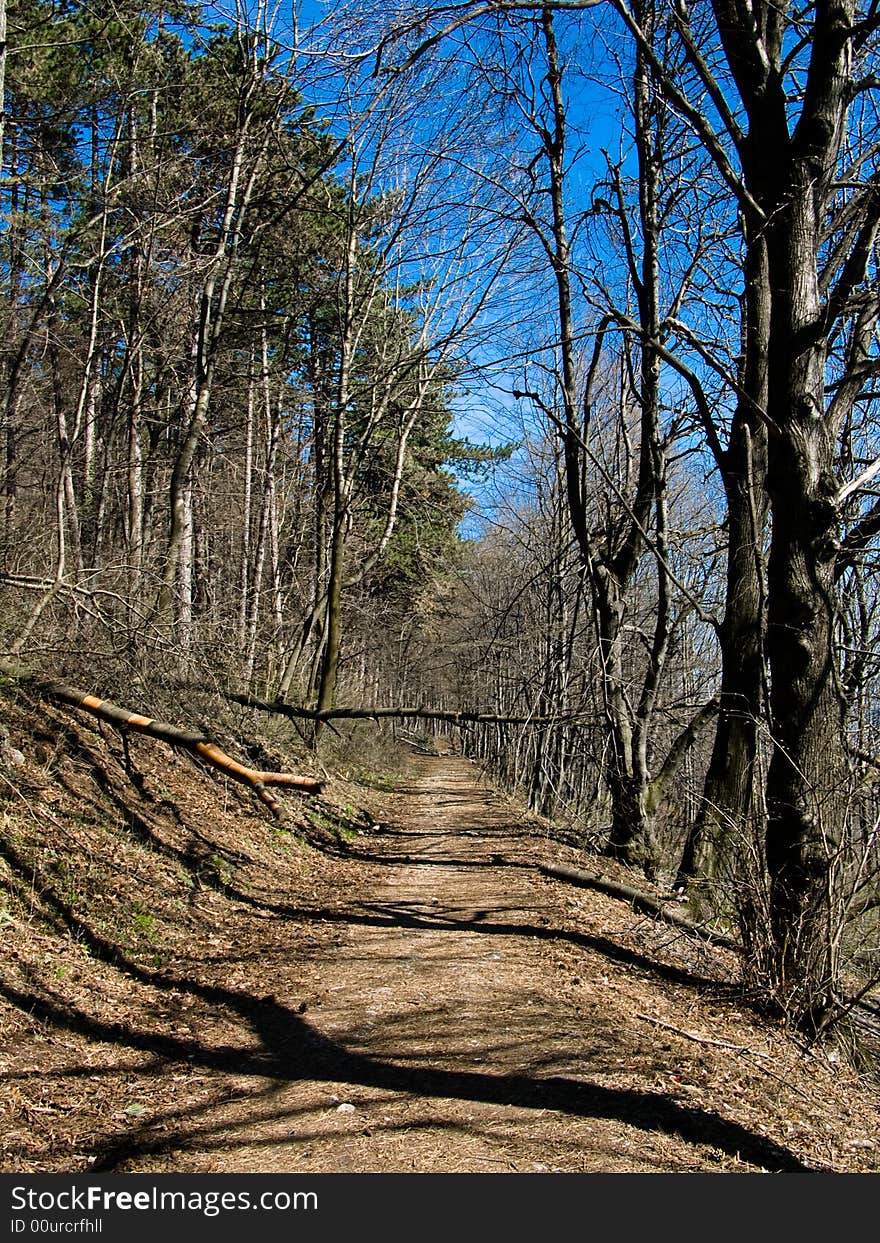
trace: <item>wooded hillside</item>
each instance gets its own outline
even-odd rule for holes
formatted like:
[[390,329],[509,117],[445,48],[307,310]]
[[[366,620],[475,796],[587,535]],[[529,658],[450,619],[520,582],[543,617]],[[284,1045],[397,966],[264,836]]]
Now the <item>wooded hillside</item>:
[[110,704],[123,731],[145,721],[244,779],[274,811],[276,767],[240,755],[247,739],[268,728],[312,783],[346,740],[389,720],[408,737],[429,722],[538,812],[559,822],[583,856],[598,852],[688,901],[689,916],[741,944],[743,992],[812,1041],[831,1035],[880,981],[880,753],[878,323],[880,20],[874,0],[819,0],[812,6],[643,0],[327,6],[315,25],[268,7],[5,0],[1,41],[0,305],[0,646],[10,693],[82,687],[80,705]]

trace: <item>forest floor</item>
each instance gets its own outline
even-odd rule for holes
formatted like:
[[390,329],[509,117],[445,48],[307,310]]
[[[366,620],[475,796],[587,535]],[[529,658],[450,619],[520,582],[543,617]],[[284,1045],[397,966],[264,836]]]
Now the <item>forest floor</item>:
[[[880,1095],[877,1078],[857,1074],[834,1052],[811,1052],[751,1010],[737,993],[735,957],[633,912],[627,904],[540,874],[541,862],[583,863],[584,856],[483,781],[476,766],[455,756],[414,756],[391,791],[336,783],[311,824],[323,822],[324,842],[277,828],[240,793],[145,738],[124,757],[112,731],[89,731],[56,712],[50,758],[22,754],[7,795],[0,914],[5,945],[0,985],[1,1169],[6,1172],[517,1172],[880,1171]],[[116,808],[115,846],[105,817],[109,804]]]

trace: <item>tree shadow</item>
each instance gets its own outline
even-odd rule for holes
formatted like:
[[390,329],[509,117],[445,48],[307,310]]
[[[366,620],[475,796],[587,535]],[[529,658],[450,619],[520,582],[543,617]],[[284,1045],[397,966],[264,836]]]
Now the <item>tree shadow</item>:
[[380,927],[405,927],[420,929],[479,932],[491,936],[508,936],[562,942],[596,953],[621,964],[651,974],[668,982],[699,990],[704,993],[707,987],[720,988],[720,981],[682,968],[665,964],[620,945],[604,936],[530,923],[490,921],[483,912],[477,912],[479,917],[461,918],[444,912],[443,908],[432,907],[422,912],[412,909],[408,903],[391,902],[360,903],[361,908],[370,913],[363,915],[329,915],[328,919]]
[[[0,995],[41,1021],[88,1038],[149,1052],[162,1059],[183,1062],[240,1077],[249,1075],[284,1083],[320,1080],[411,1095],[558,1112],[570,1116],[618,1121],[648,1132],[663,1133],[694,1145],[712,1147],[738,1160],[774,1172],[812,1172],[790,1150],[711,1110],[682,1105],[665,1093],[606,1087],[559,1075],[545,1077],[404,1066],[346,1049],[312,1027],[301,1015],[276,1001],[183,979],[164,979],[163,986],[193,993],[238,1015],[259,1043],[257,1048],[217,1045],[139,1029],[127,1023],[107,1023],[68,1006],[0,984]],[[90,1168],[106,1173],[155,1148],[152,1139],[135,1135],[108,1142]],[[186,1143],[185,1131],[164,1142],[175,1149]]]

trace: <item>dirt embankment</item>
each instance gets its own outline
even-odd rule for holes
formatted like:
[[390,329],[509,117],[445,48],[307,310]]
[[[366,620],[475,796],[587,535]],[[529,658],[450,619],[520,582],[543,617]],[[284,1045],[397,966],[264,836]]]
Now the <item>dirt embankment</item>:
[[877,1171],[880,1167],[877,1086],[824,1054],[809,1054],[735,1000],[735,958],[638,915],[623,903],[541,876],[535,863],[579,858],[481,781],[475,767],[456,757],[418,757],[393,793],[335,781],[324,799],[301,804],[283,832],[246,795],[147,739],[131,740],[127,762],[117,738],[53,711],[41,738],[24,738],[26,721],[12,713],[6,758],[0,757],[0,814],[3,818],[0,910],[5,944],[0,985],[0,1068],[3,1074],[3,1171],[654,1172],[781,1170]]

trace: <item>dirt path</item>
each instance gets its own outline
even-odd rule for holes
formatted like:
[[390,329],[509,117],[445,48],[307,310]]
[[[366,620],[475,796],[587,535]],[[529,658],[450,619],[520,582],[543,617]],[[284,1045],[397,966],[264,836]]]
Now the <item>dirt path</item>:
[[[479,779],[478,768],[457,757],[417,757],[403,788],[376,796],[373,812],[387,823],[344,844],[325,825],[323,845],[277,831],[249,801],[143,739],[129,768],[99,740],[72,755],[57,784],[43,784],[17,823],[10,859],[30,832],[36,861],[47,847],[41,814],[53,829],[51,864],[4,925],[8,943],[0,963],[0,1166],[7,1171],[228,1172],[660,1172],[782,1170],[876,1171],[880,1167],[877,1086],[830,1056],[809,1054],[737,1001],[734,957],[634,913],[628,904],[543,876],[535,863],[585,861]],[[365,789],[336,780],[332,796],[311,810],[343,824]],[[123,820],[106,813],[109,798]]]
[[[823,1136],[822,1157],[804,1160],[812,1144],[789,1144],[800,1087],[781,1090],[767,1031],[747,1024],[737,1035],[713,1022],[726,1009],[717,964],[667,961],[638,952],[638,937],[658,935],[622,905],[544,879],[533,868],[543,844],[512,818],[509,804],[478,783],[476,768],[458,758],[418,760],[411,787],[396,797],[398,820],[359,845],[364,891],[327,914],[309,964],[285,962],[284,921],[266,922],[265,967],[275,986],[271,995],[237,1006],[250,1034],[233,1038],[227,1057],[207,1058],[202,1100],[190,1100],[135,1143],[107,1150],[96,1168],[136,1171],[338,1172],[673,1171],[833,1168],[835,1157]],[[669,1033],[671,1021],[706,1035],[704,1044]],[[768,1125],[767,1096],[776,1097],[778,1120]],[[675,938],[672,953],[702,954]]]

